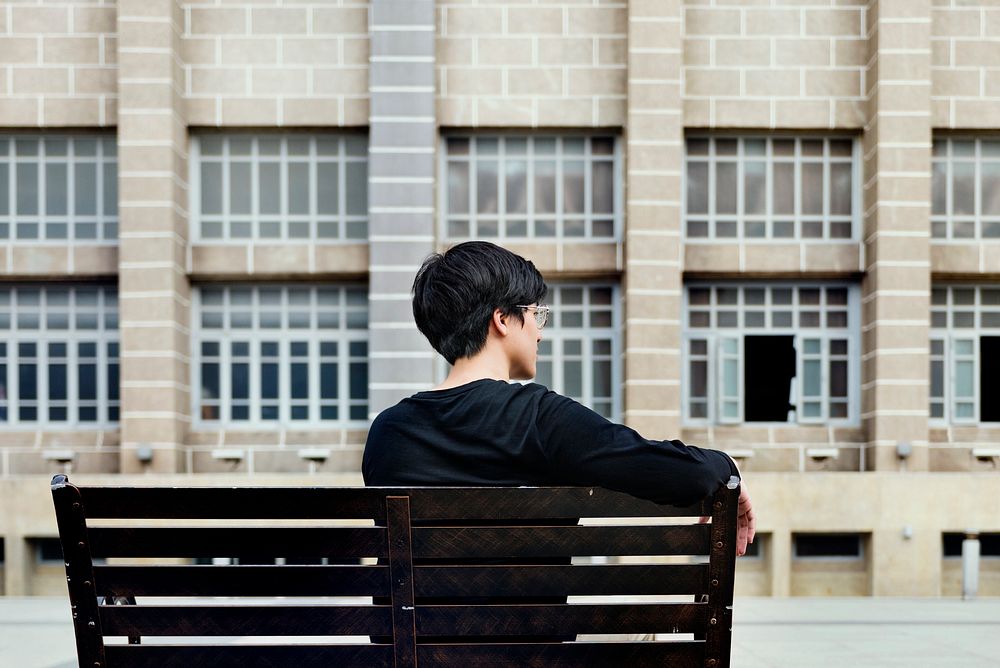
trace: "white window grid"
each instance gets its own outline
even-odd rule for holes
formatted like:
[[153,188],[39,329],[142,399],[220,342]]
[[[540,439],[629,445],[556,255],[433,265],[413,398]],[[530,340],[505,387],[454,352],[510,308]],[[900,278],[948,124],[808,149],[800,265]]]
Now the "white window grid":
[[[192,137],[191,146],[191,233],[194,240],[200,242],[244,244],[250,242],[327,243],[368,241],[368,139],[362,135],[296,135],[292,134],[230,135],[206,134]],[[207,179],[218,179],[218,187],[209,189],[205,185]]]
[[[858,142],[849,137],[756,136],[740,137],[693,135],[686,139],[684,207],[686,240],[690,242],[766,242],[793,240],[845,242],[859,240],[861,204],[860,174]],[[804,212],[806,170],[814,174],[817,167],[821,169],[822,211]],[[792,190],[793,206],[791,211],[776,212],[775,191],[777,178],[790,170],[794,181]],[[731,172],[736,184],[736,192],[728,196],[725,211],[719,211],[720,198],[718,176],[721,169]],[[746,182],[752,176],[763,179],[763,200],[747,198]],[[849,196],[834,199],[832,183],[848,179]],[[705,206],[693,192],[699,182],[695,171],[703,172]]]
[[118,241],[117,149],[116,140],[113,136],[57,135],[0,135],[0,242],[78,244],[112,244]]
[[[620,238],[622,225],[622,180],[619,142],[612,136],[451,135],[443,139],[439,200],[441,204],[441,237],[454,240],[473,239],[506,239],[612,241]],[[524,169],[524,211],[508,211],[508,189],[519,169]],[[543,177],[542,169],[553,178],[551,208],[551,212],[538,210],[536,199],[537,179]],[[567,178],[583,179],[583,188],[579,191],[582,201],[570,206],[565,185]],[[464,197],[452,193],[452,188],[461,183],[463,172],[467,188]],[[480,198],[480,184],[491,184],[492,204],[489,197]],[[595,190],[595,179],[598,174],[609,187]]]
[[932,154],[932,212],[931,217],[932,239],[954,241],[985,240],[1000,241],[1000,139],[987,139],[968,137],[934,139]]
[[368,424],[368,290],[363,286],[305,286],[297,285],[219,286],[204,285],[194,290],[192,347],[195,357],[192,373],[197,390],[192,394],[193,423],[200,428],[217,428],[228,425],[253,428],[294,428],[356,426]]
[[57,429],[104,428],[118,423],[120,409],[118,307],[117,290],[105,286],[65,287],[18,285],[0,289],[0,423],[6,428]]
[[965,285],[938,285],[931,290],[930,374],[929,408],[931,421],[936,423],[979,424],[981,394],[980,389],[980,336],[1000,336],[1000,287]]
[[550,285],[547,301],[551,308],[550,320],[542,332],[535,381],[577,401],[609,419],[618,420],[621,414],[621,393],[620,342],[621,320],[619,288],[616,284],[572,283]]
[[[780,424],[859,424],[860,402],[860,300],[857,286],[845,283],[792,284],[788,283],[740,284],[695,282],[687,284],[684,295],[684,315],[683,419],[687,425],[740,424],[744,421],[744,337],[748,335],[794,336],[796,372],[791,384],[791,403],[795,408],[795,422],[752,422],[757,425]],[[847,379],[838,383],[834,369]]]

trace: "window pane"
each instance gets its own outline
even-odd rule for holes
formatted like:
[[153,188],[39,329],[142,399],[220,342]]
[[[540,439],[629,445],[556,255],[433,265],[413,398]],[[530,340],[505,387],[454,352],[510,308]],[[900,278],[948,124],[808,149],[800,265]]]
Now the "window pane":
[[38,209],[38,163],[18,163],[16,168],[17,178],[17,213],[21,215],[38,215]]
[[288,165],[288,212],[292,214],[303,214],[308,213],[310,201],[309,182],[309,168],[308,164],[295,162]]
[[716,163],[716,213],[736,213],[737,209],[737,167],[736,163],[729,163]]
[[368,195],[367,190],[368,180],[366,163],[351,162],[346,165],[346,206],[348,215],[366,215],[368,210]]
[[566,161],[563,166],[563,211],[567,213],[585,213],[585,174],[584,163],[580,161]]
[[952,204],[952,215],[971,215],[975,213],[975,195],[974,164],[965,162],[954,162],[952,166],[953,181]]
[[823,214],[823,165],[815,163],[805,163],[801,165],[802,191],[802,214]]
[[535,201],[534,203],[535,213],[547,214],[548,213],[555,213],[556,194],[555,191],[555,163],[550,161],[540,161],[535,164]]
[[774,182],[773,183],[773,209],[775,214],[790,214],[794,213],[794,196],[795,192],[794,165],[789,163],[775,163],[773,167]]
[[689,161],[687,165],[687,213],[708,213],[708,163]]
[[748,214],[765,214],[766,196],[765,192],[766,184],[765,177],[767,165],[763,162],[749,162],[744,165],[744,212]]
[[481,213],[494,214],[498,212],[498,163],[494,161],[479,161],[477,168],[477,211]]
[[449,198],[448,203],[449,209],[449,213],[467,213],[469,210],[469,167],[468,163],[462,162],[450,162],[448,166],[448,188]]
[[[259,187],[259,209],[261,214],[276,214],[280,213],[280,176],[279,165],[276,163],[261,163],[259,167],[260,182]],[[203,171],[206,164],[202,166]]]
[[1000,162],[984,162],[982,165],[982,182],[981,186],[982,204],[982,215],[1000,215]]
[[850,215],[852,211],[851,203],[852,187],[851,164],[834,163],[830,165],[830,214],[835,215]]
[[51,163],[46,166],[46,215],[63,215],[67,214],[68,184],[68,178],[67,165],[58,163]]
[[250,163],[233,163],[230,167],[230,211],[234,214],[249,214],[251,210],[251,167]]
[[595,161],[592,166],[592,209],[594,213],[613,213],[613,166],[611,162],[603,161]]
[[206,163],[201,166],[201,213],[210,215],[222,213],[222,163]]

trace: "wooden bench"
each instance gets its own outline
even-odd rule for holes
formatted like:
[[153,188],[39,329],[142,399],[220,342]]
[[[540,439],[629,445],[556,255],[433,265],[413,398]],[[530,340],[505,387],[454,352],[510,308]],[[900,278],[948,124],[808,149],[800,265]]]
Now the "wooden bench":
[[[600,488],[347,488],[77,487],[58,474],[51,485],[65,562],[80,665],[89,668],[128,666],[463,666],[690,666],[718,668],[729,666],[738,490],[736,478],[712,497],[687,508],[663,506]],[[573,634],[655,634],[658,640],[558,641]],[[575,526],[577,518],[597,518],[589,526]],[[641,602],[622,600],[642,595]]]

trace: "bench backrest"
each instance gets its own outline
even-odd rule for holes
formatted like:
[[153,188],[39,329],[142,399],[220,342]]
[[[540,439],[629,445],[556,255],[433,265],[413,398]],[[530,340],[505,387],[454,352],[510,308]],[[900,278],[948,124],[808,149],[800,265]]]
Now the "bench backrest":
[[[713,497],[687,508],[662,506],[600,488],[228,488],[78,487],[57,475],[52,484],[81,666],[280,665],[304,666],[653,665],[724,667],[729,665],[738,489],[721,488]],[[577,634],[654,634],[693,634],[690,639],[673,636],[668,641],[560,642]],[[585,526],[576,526],[578,518],[596,518]],[[622,600],[643,595],[642,602]]]

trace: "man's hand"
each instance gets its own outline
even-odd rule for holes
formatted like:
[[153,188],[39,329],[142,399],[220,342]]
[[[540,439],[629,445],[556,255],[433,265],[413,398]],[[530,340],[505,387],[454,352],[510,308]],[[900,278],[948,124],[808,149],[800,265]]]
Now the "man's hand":
[[745,483],[741,483],[741,489],[738,504],[737,529],[737,536],[736,551],[738,556],[743,556],[746,552],[747,543],[753,543],[755,532],[756,523],[751,501]]

